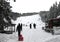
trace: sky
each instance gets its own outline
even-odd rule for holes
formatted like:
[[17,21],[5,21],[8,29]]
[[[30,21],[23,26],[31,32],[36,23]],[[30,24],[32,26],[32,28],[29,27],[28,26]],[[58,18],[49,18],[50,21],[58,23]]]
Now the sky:
[[10,5],[13,7],[11,8],[13,12],[23,13],[32,12],[37,12],[44,11],[48,11],[53,4],[54,3],[57,1],[58,2],[60,1],[58,0],[16,0],[16,2],[14,2],[11,0],[10,1]]

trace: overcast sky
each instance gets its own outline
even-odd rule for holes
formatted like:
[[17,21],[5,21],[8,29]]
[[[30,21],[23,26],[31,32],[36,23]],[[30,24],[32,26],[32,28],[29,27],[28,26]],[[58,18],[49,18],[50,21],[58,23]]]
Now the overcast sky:
[[12,7],[12,11],[22,13],[31,12],[35,12],[44,11],[48,11],[49,9],[53,4],[54,3],[57,1],[58,2],[60,1],[58,0],[16,0],[16,2],[14,2],[11,0],[10,1],[11,4],[10,4],[13,8]]

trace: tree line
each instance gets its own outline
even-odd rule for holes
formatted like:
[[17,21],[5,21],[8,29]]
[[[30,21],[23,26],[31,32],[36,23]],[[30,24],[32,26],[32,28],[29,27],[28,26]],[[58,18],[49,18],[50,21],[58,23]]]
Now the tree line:
[[60,1],[59,3],[55,2],[50,8],[48,11],[40,11],[41,20],[44,22],[46,22],[51,19],[56,18],[60,15]]
[[51,18],[55,18],[60,15],[60,1],[59,4],[56,2],[53,4],[54,5],[50,7],[49,12],[49,17]]

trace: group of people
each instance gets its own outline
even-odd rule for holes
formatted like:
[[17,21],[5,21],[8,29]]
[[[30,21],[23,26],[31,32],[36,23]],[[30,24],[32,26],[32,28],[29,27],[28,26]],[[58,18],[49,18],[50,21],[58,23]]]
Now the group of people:
[[[36,28],[36,24],[34,22],[33,26],[35,30]],[[32,24],[30,24],[30,30],[32,28]]]
[[[22,23],[19,23],[17,26],[16,32],[17,31],[18,31],[18,41],[20,39],[19,36],[20,37],[22,29]],[[36,28],[36,24],[34,22],[33,26],[35,30]],[[32,28],[32,24],[30,24],[30,30]]]

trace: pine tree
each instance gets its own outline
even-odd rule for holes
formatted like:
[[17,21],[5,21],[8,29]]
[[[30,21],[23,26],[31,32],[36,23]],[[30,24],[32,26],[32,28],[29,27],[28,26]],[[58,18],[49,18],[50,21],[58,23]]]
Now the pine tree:
[[58,15],[60,15],[60,3],[59,1],[58,8]]
[[56,18],[58,13],[58,9],[57,2],[55,4],[54,3],[52,7],[51,5],[50,12],[50,18]]
[[3,31],[2,27],[5,28],[3,27],[7,25],[6,24],[3,19],[5,18],[8,22],[9,24],[13,24],[11,22],[11,19],[8,17],[10,17],[9,14],[11,11],[10,9],[11,7],[8,1],[7,3],[5,0],[0,0],[0,31],[2,29]]

